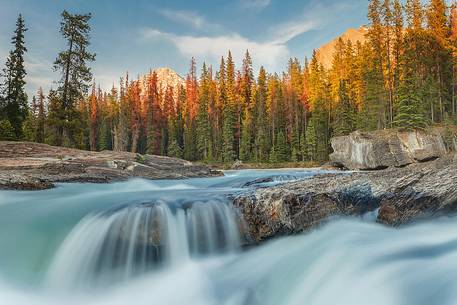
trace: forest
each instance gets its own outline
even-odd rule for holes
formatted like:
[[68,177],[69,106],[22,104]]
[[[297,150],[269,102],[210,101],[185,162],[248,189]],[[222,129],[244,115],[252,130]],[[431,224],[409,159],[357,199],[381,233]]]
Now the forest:
[[152,71],[144,78],[131,79],[128,73],[120,78],[118,85],[105,93],[95,84],[90,65],[97,58],[90,50],[91,14],[74,14],[63,11],[60,32],[68,47],[57,55],[53,69],[61,75],[55,89],[46,94],[41,89],[29,99],[25,91],[26,69],[23,58],[28,51],[26,47],[26,21],[19,15],[12,39],[12,46],[1,74],[0,117],[0,140],[24,140],[96,151],[109,150],[162,155],[200,161],[230,163],[236,160],[267,163],[296,162],[325,162],[331,152],[330,139],[336,136],[346,135],[356,130],[402,129],[406,130],[423,129],[436,125],[456,124],[457,7],[455,3],[448,7],[444,0],[431,0],[425,4],[418,0],[407,0],[405,4],[398,0],[370,0],[368,7],[368,32],[366,41],[354,43],[339,38],[336,46],[331,67],[326,69],[319,61],[315,51],[309,59],[290,58],[283,73],[270,73],[263,68],[254,72],[251,55],[247,49],[241,67],[236,67],[230,51],[220,61],[220,65],[215,67],[202,63],[200,68],[192,57],[185,84],[163,88],[159,83],[156,73]]

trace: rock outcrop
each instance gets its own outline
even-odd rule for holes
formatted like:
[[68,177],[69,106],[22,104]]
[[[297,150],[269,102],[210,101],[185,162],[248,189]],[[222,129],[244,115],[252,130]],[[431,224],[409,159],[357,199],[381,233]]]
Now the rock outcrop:
[[440,159],[425,163],[417,163],[401,168],[393,167],[382,171],[346,172],[339,174],[328,174],[315,176],[309,179],[268,188],[260,188],[249,194],[240,195],[234,199],[234,204],[243,216],[246,224],[247,230],[253,242],[257,242],[277,236],[297,233],[314,227],[333,216],[350,215],[360,216],[366,213],[378,210],[377,221],[388,225],[397,226],[422,218],[457,213],[457,156],[447,155]]
[[181,159],[124,152],[115,152],[109,151],[95,152],[59,147],[55,147],[43,144],[24,142],[0,142],[0,189],[44,189],[52,187],[55,182],[92,182],[103,183],[127,179],[133,177],[140,177],[150,179],[178,179],[194,177],[206,177],[222,175],[222,173],[215,171],[204,165],[198,165]]
[[426,131],[402,131],[385,130],[370,132],[363,132],[357,131],[347,136],[336,137],[331,140],[331,144],[334,151],[330,156],[332,163],[336,166],[352,169],[370,170],[375,169],[383,169],[389,167],[400,167],[419,162],[429,161],[443,156],[449,152],[457,150],[457,132],[456,128],[437,128]]

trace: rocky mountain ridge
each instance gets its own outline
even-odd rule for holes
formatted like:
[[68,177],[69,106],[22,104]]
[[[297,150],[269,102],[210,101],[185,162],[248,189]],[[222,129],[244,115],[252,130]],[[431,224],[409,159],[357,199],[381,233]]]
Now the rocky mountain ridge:
[[317,49],[316,50],[318,61],[327,69],[331,68],[336,45],[339,38],[341,38],[345,41],[349,40],[354,46],[359,40],[362,44],[367,40],[366,36],[368,32],[368,28],[364,26],[356,29],[355,28],[351,28],[339,36]]

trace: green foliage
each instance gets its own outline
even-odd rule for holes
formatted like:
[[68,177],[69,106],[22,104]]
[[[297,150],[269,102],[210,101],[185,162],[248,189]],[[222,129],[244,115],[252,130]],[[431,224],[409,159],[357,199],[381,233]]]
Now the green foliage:
[[396,115],[394,119],[394,125],[399,128],[404,130],[423,129],[427,127],[427,122],[426,117],[423,110],[421,106],[421,102],[418,96],[416,91],[417,87],[414,82],[414,80],[406,79],[403,83],[401,88],[400,88],[398,109]]
[[83,99],[89,88],[92,77],[91,69],[86,64],[95,60],[95,54],[88,52],[90,28],[89,22],[91,18],[91,14],[71,14],[64,10],[61,15],[62,19],[61,23],[60,32],[66,41],[68,49],[59,53],[54,63],[54,71],[61,71],[61,77],[57,91],[60,102],[55,105],[61,109],[54,109],[55,122],[60,122],[55,125],[57,133],[55,137],[57,144],[61,144],[65,143],[70,146],[85,146],[81,137],[83,133],[81,129],[77,128],[81,122],[79,120],[79,115],[76,109],[76,104],[79,100]]
[[7,58],[5,67],[2,74],[4,81],[1,86],[3,97],[3,105],[1,111],[6,114],[7,118],[14,130],[15,139],[21,139],[23,135],[23,129],[22,125],[27,118],[28,112],[27,96],[25,92],[25,79],[26,73],[25,68],[24,57],[27,50],[25,46],[24,34],[28,30],[25,26],[23,16],[19,15],[14,33],[12,39],[13,50],[11,50]]
[[347,135],[356,129],[356,112],[352,102],[349,97],[346,83],[343,79],[340,83],[339,92],[339,103],[336,109],[337,115],[335,119],[333,131],[333,135],[337,136]]
[[141,164],[145,164],[145,157],[142,155],[137,153],[135,156],[135,161]]
[[281,129],[277,134],[276,139],[275,146],[272,146],[272,149],[270,153],[270,162],[274,163],[277,162],[283,163],[284,162],[290,161],[290,158],[288,145],[286,137],[283,131]]
[[317,139],[316,134],[315,119],[311,118],[306,130],[306,143],[303,148],[304,148],[304,152],[303,152],[306,157],[307,161],[316,161],[317,159]]
[[168,148],[168,156],[177,158],[181,158],[183,157],[183,153],[182,149],[177,141],[178,140],[173,139],[170,144]]
[[0,120],[0,140],[5,141],[12,141],[16,139],[16,136],[14,132],[14,128],[13,127],[9,121],[4,119],[5,120]]

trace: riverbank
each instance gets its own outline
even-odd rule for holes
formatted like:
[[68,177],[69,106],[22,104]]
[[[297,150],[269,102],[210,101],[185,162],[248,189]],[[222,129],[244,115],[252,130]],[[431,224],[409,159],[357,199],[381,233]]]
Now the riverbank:
[[260,169],[284,169],[307,168],[317,168],[322,166],[322,164],[315,162],[310,161],[304,162],[280,162],[276,163],[262,162],[247,162],[237,161],[233,163],[208,162],[204,162],[204,164],[214,169],[219,170],[237,170]]
[[260,188],[250,193],[240,195],[234,199],[234,203],[244,217],[250,237],[255,242],[283,235],[295,234],[315,227],[333,216],[360,216],[373,211],[376,215],[376,221],[391,226],[398,226],[422,219],[453,215],[457,213],[457,139],[454,133],[450,136],[443,129],[433,129],[429,131],[379,131],[371,133],[354,132],[350,135],[332,139],[334,153],[330,157],[334,165],[353,170],[335,174],[318,175],[308,179],[266,188]]
[[0,141],[0,189],[36,190],[52,188],[56,182],[82,182],[105,183],[124,180],[135,177],[151,179],[182,179],[186,178],[219,176],[223,174],[205,165],[192,163],[181,159],[149,155],[143,155],[126,152],[115,152],[111,151],[93,152],[28,142],[14,142]]

